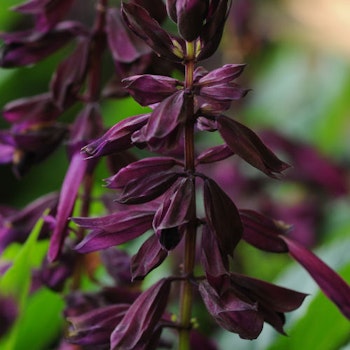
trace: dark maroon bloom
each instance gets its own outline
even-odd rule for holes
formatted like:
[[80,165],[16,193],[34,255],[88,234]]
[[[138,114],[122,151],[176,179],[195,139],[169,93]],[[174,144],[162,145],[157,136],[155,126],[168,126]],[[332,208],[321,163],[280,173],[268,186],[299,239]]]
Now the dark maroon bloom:
[[211,56],[217,49],[221,40],[222,35],[226,20],[230,10],[231,2],[230,0],[211,0],[209,4],[208,14],[200,36],[201,49],[197,58],[199,60],[203,60]]
[[153,224],[154,229],[159,238],[161,244],[165,249],[170,250],[176,247],[182,236],[178,228],[183,225],[189,222],[193,214],[192,212],[194,204],[194,194],[195,188],[193,179],[189,178],[180,178],[165,195],[163,198],[163,202],[155,214]]
[[110,276],[112,276],[115,281],[117,285],[130,284],[131,278],[130,266],[131,262],[130,256],[124,251],[110,247],[112,248],[104,249],[101,253],[101,259],[106,269]]
[[[0,251],[4,250],[11,242],[23,242],[27,239],[35,224],[42,216],[45,210],[50,209],[50,213],[54,215],[58,200],[58,193],[51,193],[37,199],[21,210],[10,208],[1,207],[0,218]],[[47,237],[51,228],[49,224],[44,224],[40,236],[43,237]]]
[[145,346],[152,338],[153,333],[156,331],[156,325],[161,319],[165,309],[170,291],[171,281],[168,279],[161,279],[161,280],[141,294],[130,307],[121,321],[114,330],[111,336],[111,350],[122,349],[129,350],[136,349],[141,345]]
[[1,326],[0,331],[0,340],[9,331],[11,327],[14,323],[18,315],[18,306],[16,302],[10,297],[0,295],[0,322]]
[[101,131],[101,121],[97,104],[92,103],[86,105],[77,118],[72,127],[70,138],[68,145],[68,151],[70,155],[70,164],[62,185],[60,195],[55,222],[55,227],[51,237],[50,246],[48,254],[49,261],[54,261],[59,255],[65,238],[67,234],[68,222],[68,218],[70,217],[74,207],[79,188],[85,177],[92,170],[97,163],[93,160],[85,160],[79,152],[82,145],[99,135]]
[[225,145],[221,145],[210,148],[204,151],[200,154],[197,156],[196,160],[198,164],[204,164],[211,163],[226,159],[234,154],[226,144]]
[[181,35],[185,40],[190,42],[196,39],[200,34],[202,30],[203,23],[206,19],[208,9],[209,1],[207,0],[183,0],[173,1],[169,0],[171,1],[167,1],[167,6],[168,12],[173,20],[177,23],[179,31]]
[[20,131],[29,129],[32,127],[42,123],[46,123],[51,122],[56,120],[60,113],[60,110],[57,108],[52,100],[50,92],[34,96],[15,100],[5,105],[2,111],[2,115],[7,121],[15,125],[16,131]]
[[240,210],[240,215],[243,225],[243,236],[242,238],[250,244],[256,247],[265,251],[280,253],[288,252],[288,248],[285,243],[279,236],[284,234],[290,230],[292,227],[286,224],[269,218],[261,214],[251,210]]
[[124,243],[139,236],[152,227],[152,223],[154,212],[146,210],[127,210],[99,218],[74,218],[73,221],[85,228],[94,230],[86,236],[75,249],[81,253],[89,252],[107,248]]
[[342,313],[350,320],[350,287],[346,282],[315,255],[297,243],[286,237],[282,236],[281,237],[288,247],[290,255],[302,265],[309,273],[317,283],[329,299],[333,301]]
[[215,110],[214,106],[222,106],[222,110],[228,109],[226,102],[243,98],[250,90],[239,87],[240,86],[232,82],[241,75],[245,67],[245,64],[227,64],[222,67],[212,71],[208,72],[201,67],[197,68],[194,76],[195,80],[194,85],[195,93],[201,96],[204,106],[198,106],[207,110],[210,108],[206,104],[213,105],[210,109]]
[[48,261],[47,256],[44,260],[39,270],[37,270],[37,274],[41,283],[52,290],[58,292],[62,291],[68,278],[72,275],[74,270],[74,266],[77,261],[77,253],[71,250],[71,246],[66,246],[58,260],[53,263]]
[[0,133],[0,147],[4,153],[2,157],[1,163],[12,162],[14,173],[19,177],[23,176],[31,167],[32,165],[40,162],[47,158],[62,142],[67,133],[67,128],[63,125],[56,123],[49,125],[39,125],[30,129],[20,131],[16,131],[16,127],[13,127],[11,131]]
[[[314,254],[291,239],[283,235],[291,228],[282,222],[275,221],[253,211],[243,210],[241,214],[244,227],[243,239],[247,240],[251,244],[260,249],[273,252],[287,252],[307,270],[329,299],[333,301],[344,315],[349,318],[349,302],[350,288],[348,284]],[[261,223],[260,227],[256,224]],[[253,226],[256,229],[253,231]]]
[[68,317],[67,319],[71,324],[67,335],[69,342],[81,345],[108,345],[110,341],[110,336],[116,326],[123,318],[129,308],[129,304],[117,304],[115,305],[111,305],[95,309],[77,316]]
[[121,189],[125,187],[131,181],[135,180],[140,181],[147,177],[152,175],[155,173],[166,173],[177,164],[176,158],[168,157],[155,157],[151,158],[145,158],[138,161],[132,163],[121,169],[118,173],[111,177],[105,180],[109,188],[117,189]]
[[68,107],[76,100],[76,96],[82,85],[85,77],[88,61],[90,45],[90,40],[83,38],[78,42],[75,50],[68,58],[61,62],[52,78],[50,86],[52,93],[52,98],[56,104],[61,110]]
[[204,181],[204,198],[206,217],[209,226],[211,230],[216,235],[221,251],[225,254],[232,256],[235,248],[241,238],[243,229],[239,214],[237,209],[233,202],[213,180],[206,178]]
[[101,137],[85,146],[82,151],[92,158],[114,153],[125,150],[131,147],[132,145],[131,137],[133,133],[147,123],[149,118],[149,114],[144,114],[128,118],[116,124],[112,127]]
[[160,265],[165,259],[168,255],[168,252],[161,246],[158,238],[156,235],[152,234],[150,238],[148,238],[140,248],[136,254],[132,257],[131,264],[131,268],[132,276],[133,280],[142,279],[151,271]]
[[181,125],[183,125],[185,118],[184,108],[185,102],[184,91],[178,91],[165,99],[155,107],[146,125],[140,129],[140,133],[137,137],[137,142],[144,142],[149,143],[156,150],[158,142],[166,138]]
[[54,29],[46,33],[33,31],[18,32],[9,34],[5,33],[0,33],[0,39],[4,40],[5,44],[0,57],[0,66],[6,68],[29,65],[37,62],[47,57],[65,45],[77,35],[86,35],[86,30],[80,23],[67,21],[59,23]]
[[35,23],[36,25],[36,29],[39,31],[45,32],[53,28],[66,14],[70,8],[74,0],[30,0],[26,2],[13,8],[16,11],[25,14],[30,14],[36,17]]
[[167,191],[170,186],[176,181],[179,176],[178,174],[170,171],[165,172],[156,173],[142,179],[138,178],[131,179],[123,188],[123,190],[117,198],[116,201],[123,204],[136,204],[145,203],[157,198]]
[[276,177],[276,173],[280,173],[290,166],[277,158],[270,149],[266,147],[254,132],[242,124],[225,116],[221,115],[217,120],[218,129],[221,135],[231,150],[253,166],[262,171],[271,177]]
[[175,79],[169,77],[152,75],[138,75],[123,80],[124,86],[134,98],[138,102],[143,106],[147,106],[152,104],[161,102],[163,100],[173,94],[177,91],[177,86],[181,85],[179,81]]
[[320,154],[316,149],[309,145],[305,144],[298,140],[298,142],[293,141],[284,136],[272,131],[263,131],[261,137],[270,145],[274,147],[274,149],[280,150],[288,156],[293,167],[287,174],[287,179],[300,182],[305,183],[309,186],[317,186],[317,191],[326,190],[335,195],[344,195],[347,191],[347,182],[345,169],[335,164],[324,155]]
[[123,3],[122,10],[123,17],[130,29],[152,48],[156,53],[166,58],[176,62],[180,62],[184,59],[182,48],[186,45],[178,38],[173,37],[163,29],[157,21],[151,17],[149,13],[144,8],[132,3]]
[[78,152],[73,157],[62,185],[57,212],[55,226],[50,242],[50,246],[48,254],[49,261],[55,261],[59,255],[65,238],[67,233],[68,219],[71,215],[79,188],[85,174],[88,164]]
[[106,31],[109,45],[113,58],[117,62],[130,63],[138,59],[142,56],[151,52],[150,48],[127,28],[124,21],[123,21],[119,10],[115,9],[109,9],[107,13],[107,20]]
[[[261,330],[262,324],[260,323],[262,320],[271,324],[279,332],[284,333],[283,328],[285,320],[284,313],[294,310],[300,306],[306,295],[262,281],[249,277],[228,272],[228,261],[222,257],[216,242],[203,230],[203,247],[202,260],[207,276],[208,285],[202,287],[202,295],[209,311],[214,317],[220,325],[229,330],[238,333],[241,337],[251,339],[257,337]],[[230,306],[225,307],[225,303],[229,303],[229,305],[240,305],[238,301],[239,299],[243,304],[248,303],[250,312],[246,314],[248,318],[251,317],[251,328],[253,332],[249,334],[249,326],[244,330],[244,323],[238,326],[241,309],[230,309]],[[207,293],[215,296],[211,303],[204,298],[208,297]],[[254,316],[253,309],[258,313]],[[224,313],[225,309],[231,312]],[[220,301],[214,298],[220,298]]]
[[205,281],[200,283],[199,290],[206,307],[209,312],[220,326],[231,332],[238,333],[241,338],[246,339],[256,339],[262,330],[264,321],[263,316],[259,313],[257,304],[246,297],[242,300],[236,296],[234,292],[229,290],[219,293],[207,282]]

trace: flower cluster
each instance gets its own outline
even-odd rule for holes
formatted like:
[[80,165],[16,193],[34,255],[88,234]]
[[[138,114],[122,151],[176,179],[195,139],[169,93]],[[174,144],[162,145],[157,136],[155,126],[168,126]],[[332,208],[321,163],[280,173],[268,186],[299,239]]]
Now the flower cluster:
[[[279,178],[289,165],[278,158],[254,131],[224,113],[230,109],[234,101],[242,99],[250,91],[236,82],[245,68],[245,64],[228,64],[210,71],[197,64],[213,55],[219,45],[231,4],[230,0],[177,0],[157,1],[137,0],[123,2],[120,9],[109,7],[106,0],[98,1],[94,25],[64,19],[75,1],[31,0],[15,9],[19,12],[34,15],[35,28],[23,32],[0,34],[5,43],[0,63],[3,68],[34,64],[73,40],[75,48],[58,67],[50,81],[50,92],[14,101],[4,107],[3,116],[13,126],[0,134],[1,163],[12,163],[16,175],[21,176],[35,163],[40,162],[66,141],[70,163],[59,194],[45,196],[18,213],[8,207],[0,219],[10,224],[0,238],[0,246],[3,250],[11,241],[23,242],[44,209],[51,209],[41,233],[42,238],[50,237],[48,256],[40,270],[41,282],[55,290],[62,290],[65,280],[76,271],[85,254],[101,250],[101,262],[114,279],[114,287],[91,297],[90,305],[83,296],[70,296],[64,313],[70,323],[66,341],[83,346],[95,346],[102,349],[154,349],[168,345],[161,332],[166,328],[178,333],[178,349],[214,348],[210,341],[199,336],[192,321],[192,303],[198,295],[209,313],[219,326],[246,339],[256,339],[261,332],[265,322],[284,335],[285,314],[298,308],[305,298],[305,294],[244,275],[230,268],[240,240],[266,252],[288,253],[306,269],[324,292],[339,308],[346,318],[350,318],[350,286],[316,256],[290,237],[290,226],[249,209],[239,209],[232,199],[204,169],[216,166],[230,157],[238,157],[270,178]],[[107,188],[115,191],[115,204],[106,216],[90,217],[92,175],[102,156],[109,158],[114,173],[105,180]],[[126,118],[105,131],[99,106],[105,98],[121,98],[128,94],[142,106],[148,107],[146,113]],[[183,260],[179,273],[161,279],[143,292],[138,283],[174,252],[180,253]],[[112,248],[130,241],[152,231],[132,258]],[[214,132],[220,135],[222,143],[199,152],[196,141],[198,136]],[[110,52],[115,68],[115,75],[109,83],[102,80],[102,69],[105,52]],[[58,122],[58,118],[71,107],[80,103],[84,105],[71,125]],[[172,290],[180,288],[178,314],[175,318],[166,311]],[[150,156],[135,161],[127,152],[134,147],[142,149]],[[70,221],[81,186],[84,190],[80,213]],[[177,67],[185,74],[183,79],[163,74],[167,67]],[[179,34],[167,31],[160,25],[168,15]],[[194,273],[197,261],[201,266],[201,274]]]

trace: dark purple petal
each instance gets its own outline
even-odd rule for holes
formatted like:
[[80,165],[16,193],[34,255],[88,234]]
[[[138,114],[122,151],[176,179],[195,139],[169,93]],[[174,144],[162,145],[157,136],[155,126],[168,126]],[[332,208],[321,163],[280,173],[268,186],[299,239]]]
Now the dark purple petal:
[[208,97],[214,100],[224,101],[228,101],[237,100],[243,98],[249,91],[249,89],[245,89],[238,86],[238,85],[231,83],[233,84],[222,84],[206,86],[201,87],[199,94],[204,97]]
[[221,251],[224,253],[232,256],[235,248],[241,238],[243,229],[238,211],[235,205],[229,197],[225,193],[213,180],[206,178],[204,181],[204,197],[205,211],[208,224],[215,234],[217,238]]
[[202,240],[202,244],[201,261],[204,269],[207,276],[208,281],[213,287],[215,284],[215,278],[222,276],[228,273],[229,267],[229,262],[226,254],[223,256],[219,248],[217,240],[215,236],[207,225],[203,225]]
[[213,86],[221,85],[225,83],[228,83],[239,77],[242,73],[246,65],[244,64],[227,64],[217,69],[213,70],[206,74],[205,75],[205,71],[200,70],[197,68],[196,74],[198,78],[197,79],[196,85],[200,85],[201,87],[208,86]]
[[10,297],[1,295],[0,298],[0,322],[1,326],[0,331],[0,339],[2,339],[5,335],[11,328],[15,322],[18,315],[18,306],[14,299]]
[[122,319],[130,306],[127,304],[118,304],[116,305],[111,305],[95,309],[77,316],[68,317],[67,319],[71,324],[68,330],[67,340],[72,343],[82,345],[105,345],[109,344],[111,332]]
[[[146,10],[136,4],[128,3],[130,4],[123,3],[122,8],[122,12],[124,19],[131,30],[142,39],[159,55],[176,62],[181,62],[183,59],[183,55],[179,48],[179,47],[174,46],[172,38],[166,31],[162,29],[158,22],[152,18]],[[183,45],[177,44],[181,47]]]
[[130,257],[128,253],[120,249],[115,249],[114,247],[110,247],[112,248],[104,249],[100,254],[102,262],[106,269],[108,273],[115,281],[117,285],[125,284],[129,285],[131,280],[130,266],[131,262]]
[[108,232],[113,232],[118,229],[125,230],[130,226],[137,225],[137,221],[135,223],[134,220],[145,220],[142,218],[149,218],[152,222],[154,211],[150,210],[144,209],[145,210],[139,209],[125,210],[119,211],[109,215],[98,217],[77,217],[71,218],[75,223],[80,226],[87,229],[94,229],[101,228]]
[[215,162],[226,159],[234,154],[226,144],[223,145],[215,146],[206,150],[199,155],[196,159],[197,164],[206,164]]
[[61,188],[56,218],[56,224],[50,240],[50,245],[48,255],[49,261],[53,261],[57,259],[60,253],[65,237],[65,233],[68,223],[68,219],[71,215],[73,209],[80,185],[84,177],[88,162],[84,160],[81,154],[78,153],[73,156]]
[[77,94],[82,86],[85,75],[89,56],[90,40],[84,38],[79,41],[75,50],[68,58],[61,62],[53,76],[50,85],[52,93],[52,97],[56,104],[61,109],[66,108],[74,102]]
[[161,229],[156,231],[156,234],[162,247],[166,250],[169,251],[173,249],[181,242],[184,232],[183,228],[175,227],[169,227],[171,228],[167,228]]
[[147,54],[151,51],[149,47],[141,40],[136,36],[126,27],[125,23],[122,19],[119,9],[110,8],[107,12],[107,16],[106,31],[109,45],[113,58],[117,62],[130,63],[138,59],[143,55]]
[[162,248],[156,235],[152,234],[152,236],[145,241],[136,254],[132,257],[131,264],[132,279],[135,280],[142,279],[150,272],[161,264],[165,259],[168,255],[168,252]]
[[266,147],[256,134],[250,129],[238,122],[225,116],[221,115],[217,120],[218,129],[222,137],[233,152],[237,154],[251,165],[260,170],[269,176],[274,178],[276,177],[275,173],[280,173],[289,167],[289,165],[283,162],[276,157],[270,149]]
[[177,0],[176,3],[176,16],[178,28],[179,32],[184,39],[189,42],[193,41],[200,35],[202,28],[204,22],[207,14],[209,0]]
[[69,249],[64,250],[60,257],[58,261],[54,263],[49,263],[48,259],[45,258],[38,272],[41,283],[52,290],[58,292],[62,291],[67,280],[73,273],[75,264],[76,264],[78,255],[69,247]]
[[138,204],[147,202],[152,200],[158,197],[168,190],[174,182],[179,178],[179,174],[171,171],[167,172],[162,172],[153,174],[144,178],[140,178],[138,177],[133,179],[125,185],[122,191],[118,197],[117,197],[116,201],[123,204]]
[[35,24],[38,31],[47,31],[51,29],[66,15],[70,8],[74,0],[30,0],[13,8],[15,11],[26,14],[31,14],[36,16]]
[[104,249],[124,243],[141,235],[152,227],[153,213],[154,212],[128,210],[98,218],[75,218],[72,220],[82,227],[94,229],[74,248],[80,253],[84,253]]
[[13,171],[19,178],[29,170],[32,165],[40,162],[48,157],[63,141],[67,133],[67,129],[65,125],[57,124],[49,125],[45,125],[22,132],[13,132],[12,136],[16,146],[16,151],[13,158]]
[[124,317],[114,330],[111,336],[111,350],[123,349],[128,350],[133,350],[138,343],[149,342],[157,324],[160,320],[165,310],[169,295],[171,283],[169,279],[162,279],[155,284],[140,295],[130,307]]
[[253,300],[255,300],[266,308],[271,309],[277,312],[289,312],[299,308],[307,295],[293,290],[278,286],[272,284],[261,280],[238,274],[230,273],[230,278],[231,282],[238,286],[244,294],[248,295]]
[[131,181],[136,180],[140,180],[153,174],[158,173],[164,172],[169,170],[177,164],[176,158],[168,157],[154,157],[150,158],[145,158],[138,161],[134,162],[123,168],[115,175],[105,180],[108,188],[121,189],[125,186]]
[[162,204],[155,214],[153,222],[154,231],[161,230],[180,226],[188,222],[193,216],[194,198],[195,188],[193,179],[186,177],[178,180],[173,186],[171,191],[170,191],[164,196]]
[[284,223],[269,218],[257,212],[250,210],[239,210],[240,215],[243,226],[243,239],[252,245],[259,249],[270,252],[283,253],[288,252],[288,248],[286,244],[280,236],[289,231],[291,227]]
[[315,255],[302,246],[288,238],[282,235],[281,237],[287,245],[289,250],[290,255],[304,267],[320,287],[324,293],[339,309],[349,320],[350,318],[350,287],[343,279],[321,260]]
[[180,84],[178,80],[168,77],[164,76],[150,75],[146,74],[144,75],[139,75],[130,77],[123,80],[123,85],[129,92],[134,99],[143,106],[147,106],[156,103],[160,102],[171,95],[177,91],[177,86]]
[[324,155],[319,152],[316,148],[298,141],[294,141],[284,136],[272,131],[265,130],[262,134],[262,139],[275,148],[280,150],[289,157],[293,167],[288,173],[287,178],[296,181],[306,183],[308,186],[313,185],[318,185],[320,190],[327,190],[335,195],[344,195],[347,191],[347,181],[346,170],[342,167],[334,163]]
[[238,333],[239,336],[244,339],[256,339],[262,330],[264,321],[257,309],[257,305],[253,303],[249,303],[240,299],[233,293],[226,293],[225,297],[218,295],[214,288],[210,286],[208,282],[205,281],[200,283],[199,290],[206,307],[209,312],[220,326],[229,331],[234,333]]
[[[58,200],[58,193],[50,193],[38,198],[21,210],[17,210],[10,208],[0,207],[0,252],[12,242],[24,242],[27,238],[32,230],[36,222],[41,218],[44,211],[50,209],[51,214],[55,212]],[[50,229],[49,225],[44,224],[39,237],[46,237]]]
[[180,125],[184,122],[185,115],[184,114],[185,100],[183,91],[178,91],[161,102],[157,106],[152,113],[147,124],[142,131],[144,138],[146,142],[152,141],[155,139],[161,139],[166,137]]
[[[83,145],[85,145],[92,140],[95,139],[102,134],[103,130],[103,123],[99,105],[96,103],[87,103],[81,111],[76,118],[74,122],[71,126],[70,135],[68,142],[68,150],[71,157],[75,153],[79,152]],[[93,165],[96,162],[90,161]]]
[[4,40],[6,44],[3,49],[0,58],[0,67],[9,68],[19,66],[24,66],[36,63],[50,55],[66,44],[77,35],[85,35],[86,31],[79,22],[62,22],[56,26],[54,30],[46,33],[34,32],[22,32],[9,35],[1,33],[0,38]]
[[81,150],[92,158],[99,157],[101,156],[118,152],[128,149],[132,146],[131,139],[132,134],[146,124],[149,118],[149,114],[143,114],[128,118],[116,124],[107,131],[103,136],[96,140],[90,143]]
[[175,248],[181,240],[183,232],[178,228],[192,220],[193,219],[194,213],[194,202],[195,198],[194,195],[195,189],[193,179],[189,178],[182,178],[175,183],[171,191],[168,191],[164,196],[162,205],[160,206],[155,215],[153,222],[153,226],[161,244],[166,250],[171,250]]
[[2,112],[3,117],[10,123],[16,124],[16,131],[26,130],[27,129],[38,124],[46,123],[54,121],[59,116],[60,112],[58,108],[54,104],[51,98],[51,93],[46,93],[27,98],[23,98],[12,101],[6,104],[3,109]]
[[225,23],[230,9],[231,1],[229,0],[221,0],[219,1],[211,1],[209,8],[208,15],[206,22],[202,30],[200,37],[201,45],[202,47],[199,55],[197,59],[199,60],[203,60],[211,56],[217,49],[221,40],[222,35]]

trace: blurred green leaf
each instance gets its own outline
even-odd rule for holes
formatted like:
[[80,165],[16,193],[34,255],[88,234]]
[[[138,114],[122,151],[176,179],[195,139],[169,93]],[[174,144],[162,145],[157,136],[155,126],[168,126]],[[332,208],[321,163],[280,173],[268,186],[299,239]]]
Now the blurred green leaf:
[[30,296],[17,330],[17,341],[13,350],[18,350],[29,349],[27,344],[30,344],[30,349],[41,350],[48,350],[52,344],[60,335],[62,328],[62,311],[64,307],[64,302],[59,294],[53,292],[46,288],[42,288]]
[[21,321],[21,315],[25,309],[31,281],[31,270],[38,258],[38,250],[36,249],[36,245],[39,234],[43,224],[43,219],[39,219],[37,223],[26,241],[18,252],[13,261],[11,266],[0,279],[0,288],[1,294],[12,297],[17,301],[19,309],[20,315],[12,329],[9,335],[1,345],[1,349],[11,350],[15,348],[16,341],[18,340],[17,334],[19,329],[19,325]]
[[[350,323],[329,300],[325,297],[323,293],[319,292],[309,306],[307,312],[288,332],[288,337],[280,336],[274,344],[267,349],[270,350],[277,350],[281,349],[290,350],[311,349],[324,350],[334,350],[339,348],[350,340]],[[340,273],[346,280],[350,280],[350,264],[348,264]]]

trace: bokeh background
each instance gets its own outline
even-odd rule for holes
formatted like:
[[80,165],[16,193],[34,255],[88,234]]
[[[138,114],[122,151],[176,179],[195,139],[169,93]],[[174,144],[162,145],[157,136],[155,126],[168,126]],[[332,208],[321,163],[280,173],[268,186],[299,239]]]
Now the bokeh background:
[[[288,148],[276,147],[281,157],[293,163],[293,176],[278,180],[266,179],[242,164],[226,163],[213,170],[223,186],[239,186],[232,194],[242,207],[256,208],[294,225],[294,234],[350,282],[350,205],[349,200],[350,178],[350,2],[346,0],[235,0],[219,52],[204,64],[212,69],[226,63],[248,63],[239,83],[252,89],[244,100],[231,108],[230,114],[259,133],[272,148],[288,143]],[[210,332],[214,332],[221,349],[260,350],[291,349],[350,350],[350,325],[334,306],[320,293],[310,277],[286,257],[265,254],[242,245],[238,258],[241,270],[250,275],[310,294],[302,308],[288,317],[286,329],[288,337],[281,337],[267,325],[257,341],[242,341],[235,335],[212,328],[210,321],[203,327]],[[20,208],[39,196],[60,188],[68,163],[64,149],[59,149],[49,158],[31,169],[21,180],[14,176],[9,165],[0,166],[0,203]],[[0,68],[0,109],[11,100],[47,91],[51,73],[70,48],[65,48],[35,66],[8,70]],[[126,116],[138,113],[143,109],[129,98],[119,101],[110,101],[102,107],[107,127]],[[26,19],[8,9],[22,1],[0,0],[0,31],[12,31],[26,26]],[[202,147],[219,141],[214,136],[197,140]],[[93,1],[82,1],[76,8],[78,13],[89,4],[93,7]],[[74,108],[62,118],[68,122],[73,118],[76,112]],[[340,176],[327,178],[325,174],[328,168]],[[35,335],[24,334],[23,344]],[[98,177],[106,177],[105,169],[101,168]],[[0,128],[8,127],[4,120],[0,119]],[[96,186],[98,192],[103,190],[100,182]],[[278,142],[271,132],[283,140]],[[248,180],[242,180],[242,173]]]

